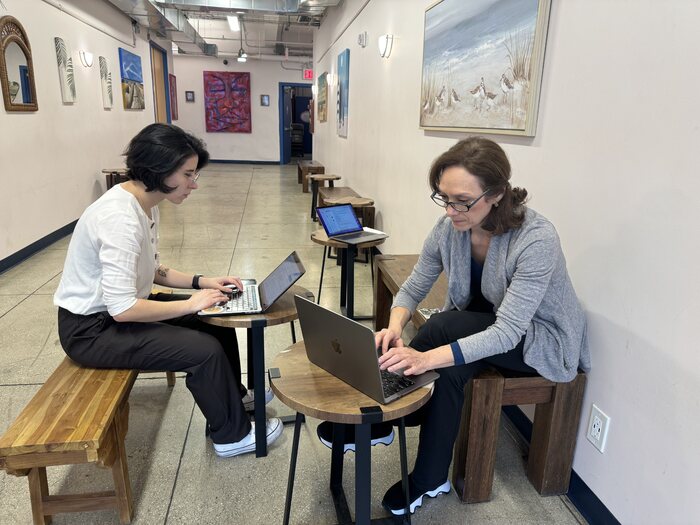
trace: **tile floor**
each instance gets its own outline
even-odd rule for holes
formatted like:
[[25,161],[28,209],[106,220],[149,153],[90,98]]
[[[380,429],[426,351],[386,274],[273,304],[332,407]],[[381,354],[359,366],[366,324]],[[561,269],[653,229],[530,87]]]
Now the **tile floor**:
[[[293,430],[289,426],[263,459],[248,455],[230,459],[218,459],[204,435],[204,421],[180,376],[174,389],[167,388],[164,376],[145,375],[138,379],[130,398],[130,422],[126,445],[135,506],[134,524],[256,524],[281,523]],[[166,202],[161,205],[161,260],[179,270],[210,275],[230,274],[261,279],[294,248],[299,253],[308,271],[299,284],[317,293],[323,249],[310,241],[310,233],[319,227],[309,219],[310,195],[301,193],[295,166],[219,165],[208,166],[200,180],[200,189],[178,208]],[[69,238],[64,238],[0,276],[0,433],[4,431],[64,356],[59,344],[52,295],[58,285]],[[552,524],[585,523],[565,497],[541,498],[526,480],[521,450],[505,425],[501,427],[492,500],[486,504],[462,505],[454,493],[428,501],[413,517],[413,524],[517,523]],[[302,430],[291,523],[335,524],[334,508],[327,487],[331,452],[318,441],[315,431],[318,421],[310,418]],[[61,493],[111,489],[111,473],[90,465],[48,468],[50,492]],[[20,525],[32,523],[27,479],[0,474],[0,522]],[[396,444],[373,449],[373,517],[385,515],[380,503],[384,490],[400,477],[399,448]],[[371,313],[372,291],[369,265],[356,265],[356,312]],[[116,512],[103,511],[78,514],[62,514],[54,517],[53,524],[118,524]],[[339,267],[327,263],[321,304],[337,311],[339,299]],[[276,354],[292,342],[288,325],[266,329],[266,359],[269,364]],[[346,489],[351,507],[353,503],[352,475],[354,458],[349,454],[345,457]],[[413,461],[417,444],[417,429],[409,429],[409,466]],[[276,399],[268,407],[271,414],[292,413]],[[245,348],[245,331],[238,333],[240,347]]]

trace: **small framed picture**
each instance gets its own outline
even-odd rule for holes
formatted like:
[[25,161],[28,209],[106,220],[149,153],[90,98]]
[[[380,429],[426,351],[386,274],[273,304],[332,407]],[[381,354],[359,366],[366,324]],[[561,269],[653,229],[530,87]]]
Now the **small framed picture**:
[[260,105],[263,106],[269,106],[270,104],[270,99],[269,95],[263,94],[264,95],[260,95]]
[[185,98],[186,102],[194,102],[195,100],[195,96],[194,91],[185,91]]

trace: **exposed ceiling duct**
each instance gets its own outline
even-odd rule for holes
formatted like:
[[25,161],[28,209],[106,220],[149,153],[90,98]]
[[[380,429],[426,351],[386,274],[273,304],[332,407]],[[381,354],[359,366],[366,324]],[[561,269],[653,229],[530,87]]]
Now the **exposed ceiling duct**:
[[175,43],[182,52],[217,56],[218,50],[216,44],[208,44],[197,32],[192,26],[183,12],[174,8],[162,7],[150,0],[108,0],[114,5],[132,19],[141,25],[156,33],[159,37],[168,39]]

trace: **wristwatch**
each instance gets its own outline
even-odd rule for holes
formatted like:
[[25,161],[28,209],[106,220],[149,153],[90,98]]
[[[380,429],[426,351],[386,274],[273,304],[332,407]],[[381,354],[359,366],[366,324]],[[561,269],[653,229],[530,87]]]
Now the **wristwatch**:
[[192,283],[192,288],[197,290],[201,289],[199,283],[199,281],[202,276],[201,274],[196,274],[193,276]]

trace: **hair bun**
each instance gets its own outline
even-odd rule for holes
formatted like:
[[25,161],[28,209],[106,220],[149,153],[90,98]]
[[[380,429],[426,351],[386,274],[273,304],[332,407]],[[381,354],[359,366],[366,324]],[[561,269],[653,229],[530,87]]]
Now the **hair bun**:
[[525,188],[515,187],[512,188],[513,198],[513,205],[518,206],[523,204],[527,201],[528,193]]

